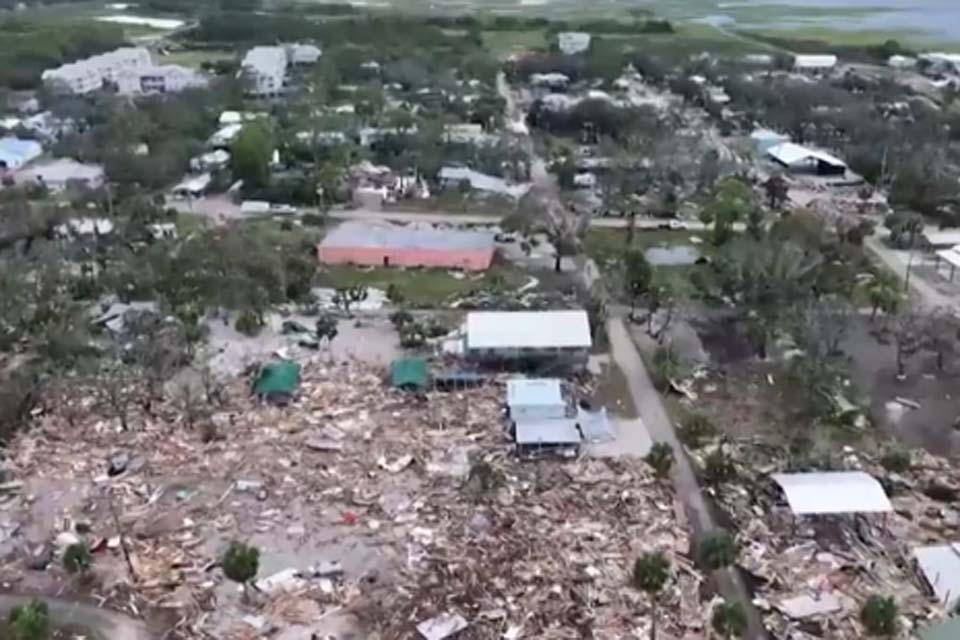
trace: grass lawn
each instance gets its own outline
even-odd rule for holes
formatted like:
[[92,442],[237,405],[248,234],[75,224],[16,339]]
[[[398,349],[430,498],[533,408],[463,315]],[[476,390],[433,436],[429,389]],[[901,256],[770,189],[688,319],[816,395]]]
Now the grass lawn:
[[212,63],[222,61],[232,61],[235,57],[234,52],[226,50],[184,50],[172,52],[159,58],[162,64],[173,64],[193,68],[199,68],[205,63]]
[[482,37],[484,46],[499,58],[506,58],[512,53],[528,49],[535,49],[546,48],[547,44],[543,30],[533,30],[531,31],[482,31]]
[[177,215],[175,222],[179,236],[182,238],[196,231],[200,231],[206,227],[208,222],[206,217],[200,214],[180,212]]
[[837,29],[817,23],[781,28],[758,29],[754,28],[739,30],[745,37],[760,36],[780,39],[788,41],[812,41],[821,42],[826,45],[855,47],[860,46],[878,45],[888,40],[896,40],[905,45],[930,44],[930,35],[919,31],[900,30],[894,31]]
[[[585,252],[602,267],[604,263],[618,261],[627,250],[627,233],[625,229],[611,228],[591,228],[586,234],[583,244]],[[632,249],[645,249],[656,246],[681,245],[690,244],[690,238],[694,236],[704,236],[700,232],[664,230],[646,230],[636,229]]]
[[519,272],[496,266],[482,274],[462,274],[463,278],[455,277],[452,272],[440,269],[365,268],[345,265],[323,265],[318,272],[318,283],[322,286],[340,286],[360,284],[385,290],[392,284],[401,292],[409,304],[414,307],[428,307],[441,305],[452,298],[465,295],[476,290],[500,286],[508,289],[517,287],[526,280]]

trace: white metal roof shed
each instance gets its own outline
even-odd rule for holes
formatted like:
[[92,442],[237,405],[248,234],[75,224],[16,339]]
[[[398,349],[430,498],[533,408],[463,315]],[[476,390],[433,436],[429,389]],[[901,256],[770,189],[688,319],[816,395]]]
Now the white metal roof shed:
[[790,473],[773,474],[772,478],[783,490],[792,512],[797,515],[820,514],[877,513],[892,511],[892,506],[884,490],[878,481],[867,473],[859,471],[837,471],[831,472]]
[[914,554],[926,580],[941,603],[951,610],[960,598],[960,544],[952,544],[920,547],[914,549]]
[[840,167],[846,167],[846,163],[842,160],[832,155],[822,151],[801,146],[791,142],[785,142],[771,147],[767,151],[767,155],[787,166],[793,166],[804,163],[811,159],[830,165]]
[[824,69],[836,66],[838,59],[836,55],[830,54],[802,54],[794,56],[794,67],[798,69]]
[[515,439],[517,444],[526,446],[537,445],[546,446],[569,445],[581,444],[582,437],[576,420],[572,419],[551,419],[549,420],[542,420],[520,421],[515,424]]
[[591,348],[592,341],[587,313],[583,310],[563,310],[557,311],[485,312],[472,312],[468,314],[466,326],[466,344],[468,349],[547,348]]

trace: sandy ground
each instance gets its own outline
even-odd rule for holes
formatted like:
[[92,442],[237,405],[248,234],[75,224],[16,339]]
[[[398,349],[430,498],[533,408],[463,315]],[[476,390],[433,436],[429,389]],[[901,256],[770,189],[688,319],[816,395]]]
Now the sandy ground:
[[[287,316],[273,313],[267,315],[267,326],[257,337],[250,337],[237,332],[233,325],[233,315],[228,316],[229,321],[226,325],[220,320],[207,321],[211,330],[207,350],[209,367],[216,373],[229,376],[237,375],[253,364],[277,357],[285,357],[299,360],[314,355],[316,351],[296,345],[301,338],[300,334],[285,335],[281,333],[282,323],[287,320],[293,320],[312,330],[317,319],[295,314]],[[353,359],[366,363],[386,366],[401,353],[397,334],[385,314],[372,315],[360,315],[353,319],[341,319],[338,324],[339,335],[324,351],[334,360]]]

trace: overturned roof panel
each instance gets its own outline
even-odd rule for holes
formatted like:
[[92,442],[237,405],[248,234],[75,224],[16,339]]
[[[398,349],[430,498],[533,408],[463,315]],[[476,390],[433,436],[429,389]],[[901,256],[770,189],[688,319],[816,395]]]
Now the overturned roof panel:
[[842,514],[887,512],[892,511],[892,506],[880,483],[867,473],[856,471],[839,471],[835,472],[786,473],[774,474],[771,478],[781,486],[792,511],[796,515],[817,514]]
[[951,610],[960,598],[960,544],[953,544],[919,547],[914,550],[918,564],[926,580],[936,596],[944,606]]

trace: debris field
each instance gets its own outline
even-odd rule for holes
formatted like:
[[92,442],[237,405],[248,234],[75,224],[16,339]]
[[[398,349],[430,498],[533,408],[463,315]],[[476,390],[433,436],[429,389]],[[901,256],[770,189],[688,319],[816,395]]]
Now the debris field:
[[[246,380],[231,381],[214,409],[189,427],[182,407],[172,401],[132,409],[127,432],[99,411],[83,388],[74,400],[50,406],[8,445],[4,491],[0,496],[0,582],[21,592],[70,593],[161,626],[173,638],[309,638],[311,633],[340,638],[511,638],[622,638],[650,632],[650,600],[628,584],[633,561],[645,551],[661,550],[670,561],[672,576],[657,606],[661,637],[705,638],[707,614],[699,596],[703,580],[689,559],[687,525],[671,488],[638,459],[518,460],[504,425],[501,383],[450,393],[408,394],[386,388],[381,370],[355,362],[334,363],[320,353],[304,364],[299,392],[285,408],[258,403]],[[256,544],[262,553],[257,581],[245,592],[224,577],[217,560],[232,539]],[[83,539],[93,551],[92,580],[66,575],[58,558],[67,543]]]

